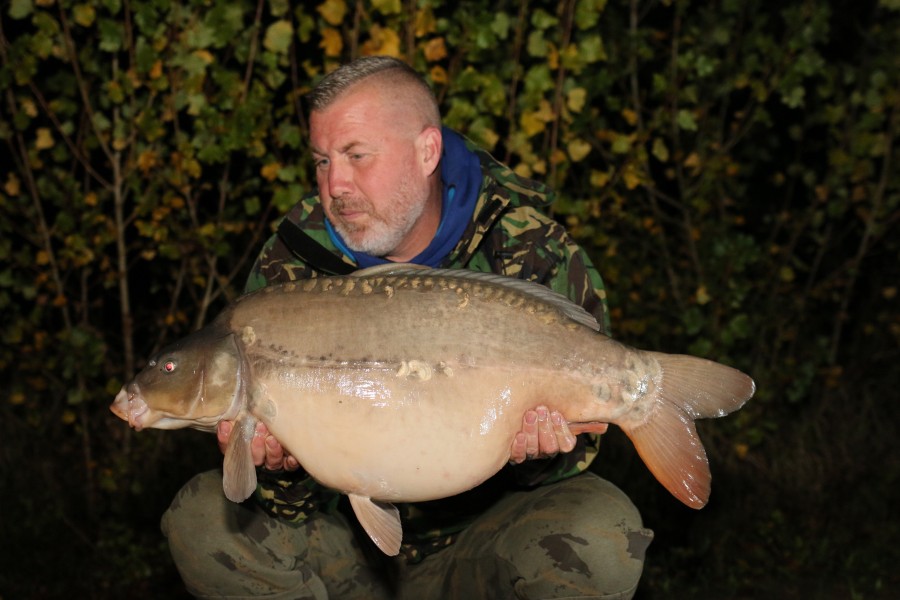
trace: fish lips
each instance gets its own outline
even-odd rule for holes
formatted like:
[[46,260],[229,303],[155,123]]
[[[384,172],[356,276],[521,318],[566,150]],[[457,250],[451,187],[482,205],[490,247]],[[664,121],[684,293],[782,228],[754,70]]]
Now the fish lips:
[[149,407],[141,395],[139,388],[135,382],[122,387],[110,407],[110,409],[116,416],[125,421],[133,428],[138,431],[144,428],[143,418],[149,409]]

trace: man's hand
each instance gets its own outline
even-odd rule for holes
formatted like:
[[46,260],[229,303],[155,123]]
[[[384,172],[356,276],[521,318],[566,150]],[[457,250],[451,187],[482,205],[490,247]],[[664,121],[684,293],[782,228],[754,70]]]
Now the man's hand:
[[[251,444],[251,455],[256,466],[263,466],[269,470],[275,470],[295,471],[300,467],[299,462],[291,455],[285,452],[281,445],[268,431],[267,427],[262,423],[258,423]],[[234,424],[230,421],[220,421],[217,427],[217,437],[220,449],[224,453]]]
[[519,464],[528,459],[553,457],[560,452],[566,453],[573,450],[576,444],[576,437],[571,431],[565,418],[557,411],[551,411],[545,406],[538,406],[533,410],[529,410],[524,414],[522,429],[515,437],[511,448],[510,463]]

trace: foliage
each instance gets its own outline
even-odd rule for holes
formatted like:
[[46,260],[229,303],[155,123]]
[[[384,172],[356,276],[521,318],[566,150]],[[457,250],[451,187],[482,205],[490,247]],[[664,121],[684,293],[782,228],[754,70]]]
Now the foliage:
[[[159,346],[199,326],[240,290],[244,274],[275,219],[311,187],[303,94],[326,72],[350,57],[378,53],[402,56],[428,76],[441,102],[446,120],[524,175],[544,179],[561,191],[554,213],[590,252],[608,283],[616,336],[635,345],[697,354],[736,365],[757,377],[758,397],[736,416],[703,427],[717,483],[712,506],[689,519],[644,478],[614,436],[600,468],[630,492],[655,530],[662,555],[648,563],[644,594],[701,593],[698,584],[745,593],[766,576],[804,581],[827,569],[838,589],[873,596],[898,583],[877,566],[893,564],[876,548],[845,553],[851,530],[834,527],[844,512],[858,520],[891,519],[884,500],[896,497],[898,462],[876,458],[896,432],[895,373],[900,326],[896,302],[900,275],[898,134],[900,51],[897,2],[844,3],[662,0],[563,0],[317,2],[193,0],[11,0],[0,13],[0,310],[5,315],[0,352],[4,539],[22,541],[1,554],[0,594],[103,597],[172,595],[180,588],[155,524],[179,484],[219,458],[210,438],[170,433],[130,435],[105,409],[123,381]],[[709,565],[709,581],[687,580],[678,574],[698,559]],[[50,579],[28,557],[38,554],[58,567]],[[752,514],[752,526],[736,526],[738,510]],[[858,506],[835,498],[856,490]],[[879,531],[886,544],[897,525]]]

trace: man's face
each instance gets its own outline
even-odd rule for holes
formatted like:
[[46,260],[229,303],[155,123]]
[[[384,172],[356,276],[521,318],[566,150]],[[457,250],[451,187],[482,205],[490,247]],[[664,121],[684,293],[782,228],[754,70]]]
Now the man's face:
[[358,89],[354,89],[321,111],[313,111],[310,117],[311,140],[320,196],[328,219],[351,249],[377,256],[411,258],[425,247],[435,233],[424,224],[438,219],[421,218],[429,206],[430,185],[427,177],[435,170],[426,166],[423,160],[420,136],[401,120],[403,112],[370,87],[360,83]]

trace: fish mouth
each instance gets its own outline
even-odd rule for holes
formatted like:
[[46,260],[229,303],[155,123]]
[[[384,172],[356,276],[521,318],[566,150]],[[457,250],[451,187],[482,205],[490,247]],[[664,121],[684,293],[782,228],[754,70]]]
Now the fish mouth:
[[144,415],[148,412],[149,407],[140,393],[139,387],[134,383],[122,387],[122,388],[109,408],[116,416],[125,421],[133,428],[138,431],[144,428]]

